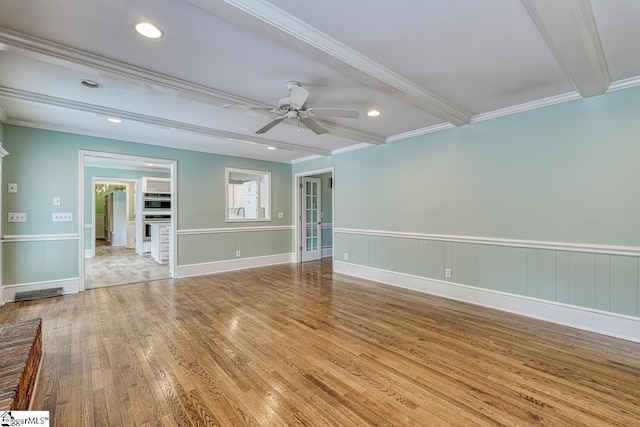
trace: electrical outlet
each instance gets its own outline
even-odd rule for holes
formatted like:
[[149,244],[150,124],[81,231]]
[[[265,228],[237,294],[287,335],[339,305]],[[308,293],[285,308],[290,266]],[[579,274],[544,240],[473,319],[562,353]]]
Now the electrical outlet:
[[344,253],[344,255],[343,259],[346,261],[348,261],[349,257],[348,253]]
[[279,219],[283,219],[284,217],[284,212],[278,212],[278,217]]
[[452,273],[450,268],[446,268],[445,271],[445,277],[447,278],[451,278],[451,275]]
[[8,222],[27,222],[27,214],[25,213],[17,213],[9,212],[8,215]]
[[57,206],[61,204],[61,198],[57,196],[53,197],[53,205],[56,205]]
[[240,257],[241,256],[241,252],[242,251],[238,250],[236,252],[236,257]]
[[71,213],[53,213],[52,216],[52,221],[55,222],[69,222],[73,221],[73,214]]

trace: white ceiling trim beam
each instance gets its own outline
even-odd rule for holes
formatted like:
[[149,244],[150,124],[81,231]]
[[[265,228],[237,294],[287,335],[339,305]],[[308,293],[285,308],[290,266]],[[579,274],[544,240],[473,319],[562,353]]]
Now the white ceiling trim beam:
[[[83,71],[92,70],[104,72],[134,84],[146,83],[166,93],[178,92],[187,98],[204,102],[221,107],[225,104],[232,103],[242,104],[249,102],[256,105],[254,101],[232,95],[206,87],[134,66],[57,43],[20,33],[0,27],[0,46],[7,51],[13,51],[50,63]],[[265,107],[269,105],[259,105]]]
[[191,3],[230,22],[284,44],[342,72],[363,83],[396,95],[402,95],[414,105],[434,116],[458,126],[470,123],[470,115],[434,94],[415,84],[398,74],[375,62],[293,16],[267,2],[258,0],[186,0]]
[[[46,40],[30,36],[0,27],[0,48],[7,51],[13,51],[47,62],[84,71],[88,68],[99,71],[136,85],[143,83],[147,84],[163,93],[175,93],[182,97],[220,107],[226,104],[242,104],[270,108],[271,106],[199,85],[186,81],[137,67]],[[332,124],[327,126],[332,135],[367,143],[378,144],[384,143],[384,138],[343,126]],[[266,117],[274,118],[272,114],[262,114]]]
[[521,0],[562,70],[571,81],[581,96],[586,97],[604,94],[611,84],[611,79],[593,14],[589,0],[571,0],[567,1],[547,0]]
[[212,128],[166,119],[115,109],[43,95],[0,87],[0,97],[4,97],[53,106],[91,113],[106,117],[114,117],[122,119],[161,127],[167,129],[174,129],[234,142],[255,144],[263,146],[271,146],[292,151],[310,153],[325,156],[332,155],[329,150],[288,143],[264,138],[260,138]]

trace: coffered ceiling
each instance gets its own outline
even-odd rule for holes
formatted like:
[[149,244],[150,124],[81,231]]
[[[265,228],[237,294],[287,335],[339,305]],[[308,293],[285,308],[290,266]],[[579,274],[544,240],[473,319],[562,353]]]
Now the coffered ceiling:
[[[7,123],[250,158],[290,162],[398,140],[405,137],[436,131],[583,97],[595,96],[640,84],[640,2],[633,0],[326,0],[320,1],[260,0],[3,0],[0,4],[0,121]],[[318,135],[296,119],[287,119],[263,134],[254,133],[279,115],[266,110],[222,108],[227,104],[261,107],[277,106],[279,99],[289,96],[288,81],[298,81],[310,94],[304,107],[358,110],[360,118],[313,118],[331,133]],[[134,31],[135,22],[150,21],[161,28],[164,37],[148,40]],[[99,83],[98,89],[82,86],[82,80]],[[374,108],[382,112],[377,118],[365,114]],[[122,119],[121,123],[107,122],[108,117]]]

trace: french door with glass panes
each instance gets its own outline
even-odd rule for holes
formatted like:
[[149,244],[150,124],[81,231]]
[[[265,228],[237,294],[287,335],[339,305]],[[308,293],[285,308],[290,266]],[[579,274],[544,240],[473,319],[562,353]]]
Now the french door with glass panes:
[[317,178],[303,177],[302,182],[303,209],[302,216],[302,236],[301,240],[302,256],[302,262],[318,260],[322,257],[321,228],[321,180]]

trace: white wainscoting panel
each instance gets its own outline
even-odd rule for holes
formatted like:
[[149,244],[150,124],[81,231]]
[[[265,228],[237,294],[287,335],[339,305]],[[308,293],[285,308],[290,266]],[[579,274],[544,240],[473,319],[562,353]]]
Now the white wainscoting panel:
[[334,260],[333,265],[334,272],[371,280],[391,285],[474,304],[581,329],[633,341],[640,342],[640,318],[563,304],[555,302],[490,290],[439,280],[352,264]]
[[236,270],[295,262],[295,254],[291,253],[285,253],[287,254],[272,255],[256,257],[209,262],[197,264],[181,265],[177,266],[177,272],[176,277],[178,278],[202,275],[217,273]]

